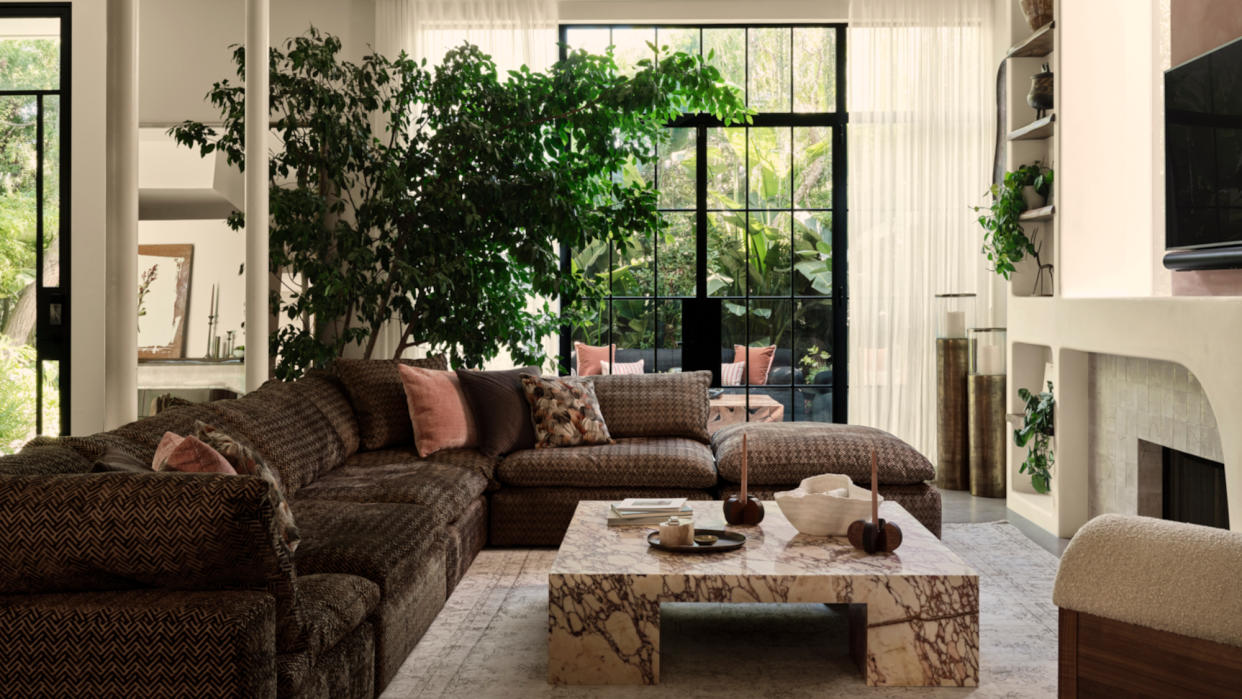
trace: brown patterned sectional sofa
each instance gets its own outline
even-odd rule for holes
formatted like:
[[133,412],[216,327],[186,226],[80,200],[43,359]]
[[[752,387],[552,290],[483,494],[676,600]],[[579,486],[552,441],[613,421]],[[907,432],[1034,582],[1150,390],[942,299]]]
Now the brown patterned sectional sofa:
[[[664,494],[710,499],[731,488],[734,427],[708,438],[706,374],[596,377],[594,387],[616,445],[518,451],[494,460],[472,450],[445,451],[420,459],[414,449],[399,378],[393,362],[352,364],[348,382],[327,371],[314,371],[292,383],[271,382],[240,399],[174,406],[157,415],[99,435],[35,441],[0,464],[0,688],[20,696],[198,694],[224,696],[371,697],[389,682],[482,547],[557,545],[578,500]],[[292,554],[281,538],[273,489],[260,478],[196,474],[92,472],[98,462],[117,452],[149,464],[163,432],[190,433],[198,420],[213,425],[253,447],[280,475],[302,539]],[[925,482],[933,475],[908,453],[896,453],[886,495],[906,504],[932,531],[939,533],[939,494]],[[820,436],[798,470],[784,469],[785,452],[763,455],[751,439],[752,483],[785,487],[832,455],[832,439]],[[780,443],[827,429],[807,426],[780,433]],[[854,451],[867,436],[850,433]]]

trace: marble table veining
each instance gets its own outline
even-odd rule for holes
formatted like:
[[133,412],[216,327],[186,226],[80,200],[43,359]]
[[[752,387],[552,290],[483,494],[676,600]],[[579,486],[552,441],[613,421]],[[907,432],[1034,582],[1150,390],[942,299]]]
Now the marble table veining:
[[[729,528],[747,535],[747,545],[733,552],[708,554],[676,554],[650,548],[644,539],[653,526],[606,527],[607,502],[580,502],[549,574],[548,679],[553,684],[656,684],[660,677],[660,604],[664,602],[849,604],[851,652],[869,686],[977,686],[979,673],[978,574],[895,502],[882,502],[881,516],[900,525],[904,541],[896,553],[868,556],[852,548],[843,537],[814,537],[797,533],[774,502],[765,503],[766,518],[759,526]],[[721,527],[720,502],[694,502],[696,527]]]

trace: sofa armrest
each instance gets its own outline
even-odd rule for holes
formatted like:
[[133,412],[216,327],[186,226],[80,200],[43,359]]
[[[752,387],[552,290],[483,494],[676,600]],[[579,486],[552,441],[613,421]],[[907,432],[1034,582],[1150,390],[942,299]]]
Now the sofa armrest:
[[[276,516],[275,494],[268,483],[257,477],[196,474],[132,473],[105,473],[44,476],[0,476],[0,594],[102,591],[141,588],[188,590],[263,589],[274,597],[279,628],[296,630],[298,613],[292,556],[281,539]],[[281,648],[295,647],[297,637],[281,638]]]
[[1110,515],[1097,516],[1078,531],[1062,555],[1052,600],[1059,607],[1135,625],[1242,647],[1242,586],[1238,586],[1238,575],[1242,568],[1242,533],[1145,517]]
[[276,697],[276,683],[274,598],[261,591],[196,592],[157,590],[131,590],[127,591],[0,596],[0,685],[7,696],[183,696]]

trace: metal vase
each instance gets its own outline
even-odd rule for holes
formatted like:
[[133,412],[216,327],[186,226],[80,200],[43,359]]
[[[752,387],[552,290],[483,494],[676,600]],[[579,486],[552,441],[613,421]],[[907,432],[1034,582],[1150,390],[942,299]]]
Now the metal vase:
[[964,338],[937,338],[936,343],[937,371],[937,416],[938,450],[936,485],[942,489],[955,490],[966,490],[969,486],[969,446],[967,426],[967,388],[966,384],[969,362],[969,341]]
[[980,375],[974,374],[967,377],[969,464],[969,487],[972,495],[983,497],[1006,497],[1005,477],[1008,427],[1006,420],[1005,403],[1006,375]]

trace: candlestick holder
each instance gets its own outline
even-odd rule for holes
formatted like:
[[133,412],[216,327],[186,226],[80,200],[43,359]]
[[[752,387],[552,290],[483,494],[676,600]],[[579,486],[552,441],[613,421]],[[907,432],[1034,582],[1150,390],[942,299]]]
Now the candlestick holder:
[[740,493],[727,497],[723,504],[723,512],[726,522],[733,525],[752,525],[759,524],[763,519],[765,514],[762,502],[753,496],[748,494],[748,454],[747,435],[743,432],[742,439],[742,456]]
[[895,524],[878,517],[878,466],[876,453],[873,448],[871,453],[872,477],[871,487],[872,507],[871,522],[862,519],[853,521],[847,531],[847,537],[852,546],[869,554],[894,552],[901,544],[903,536],[900,528]]

